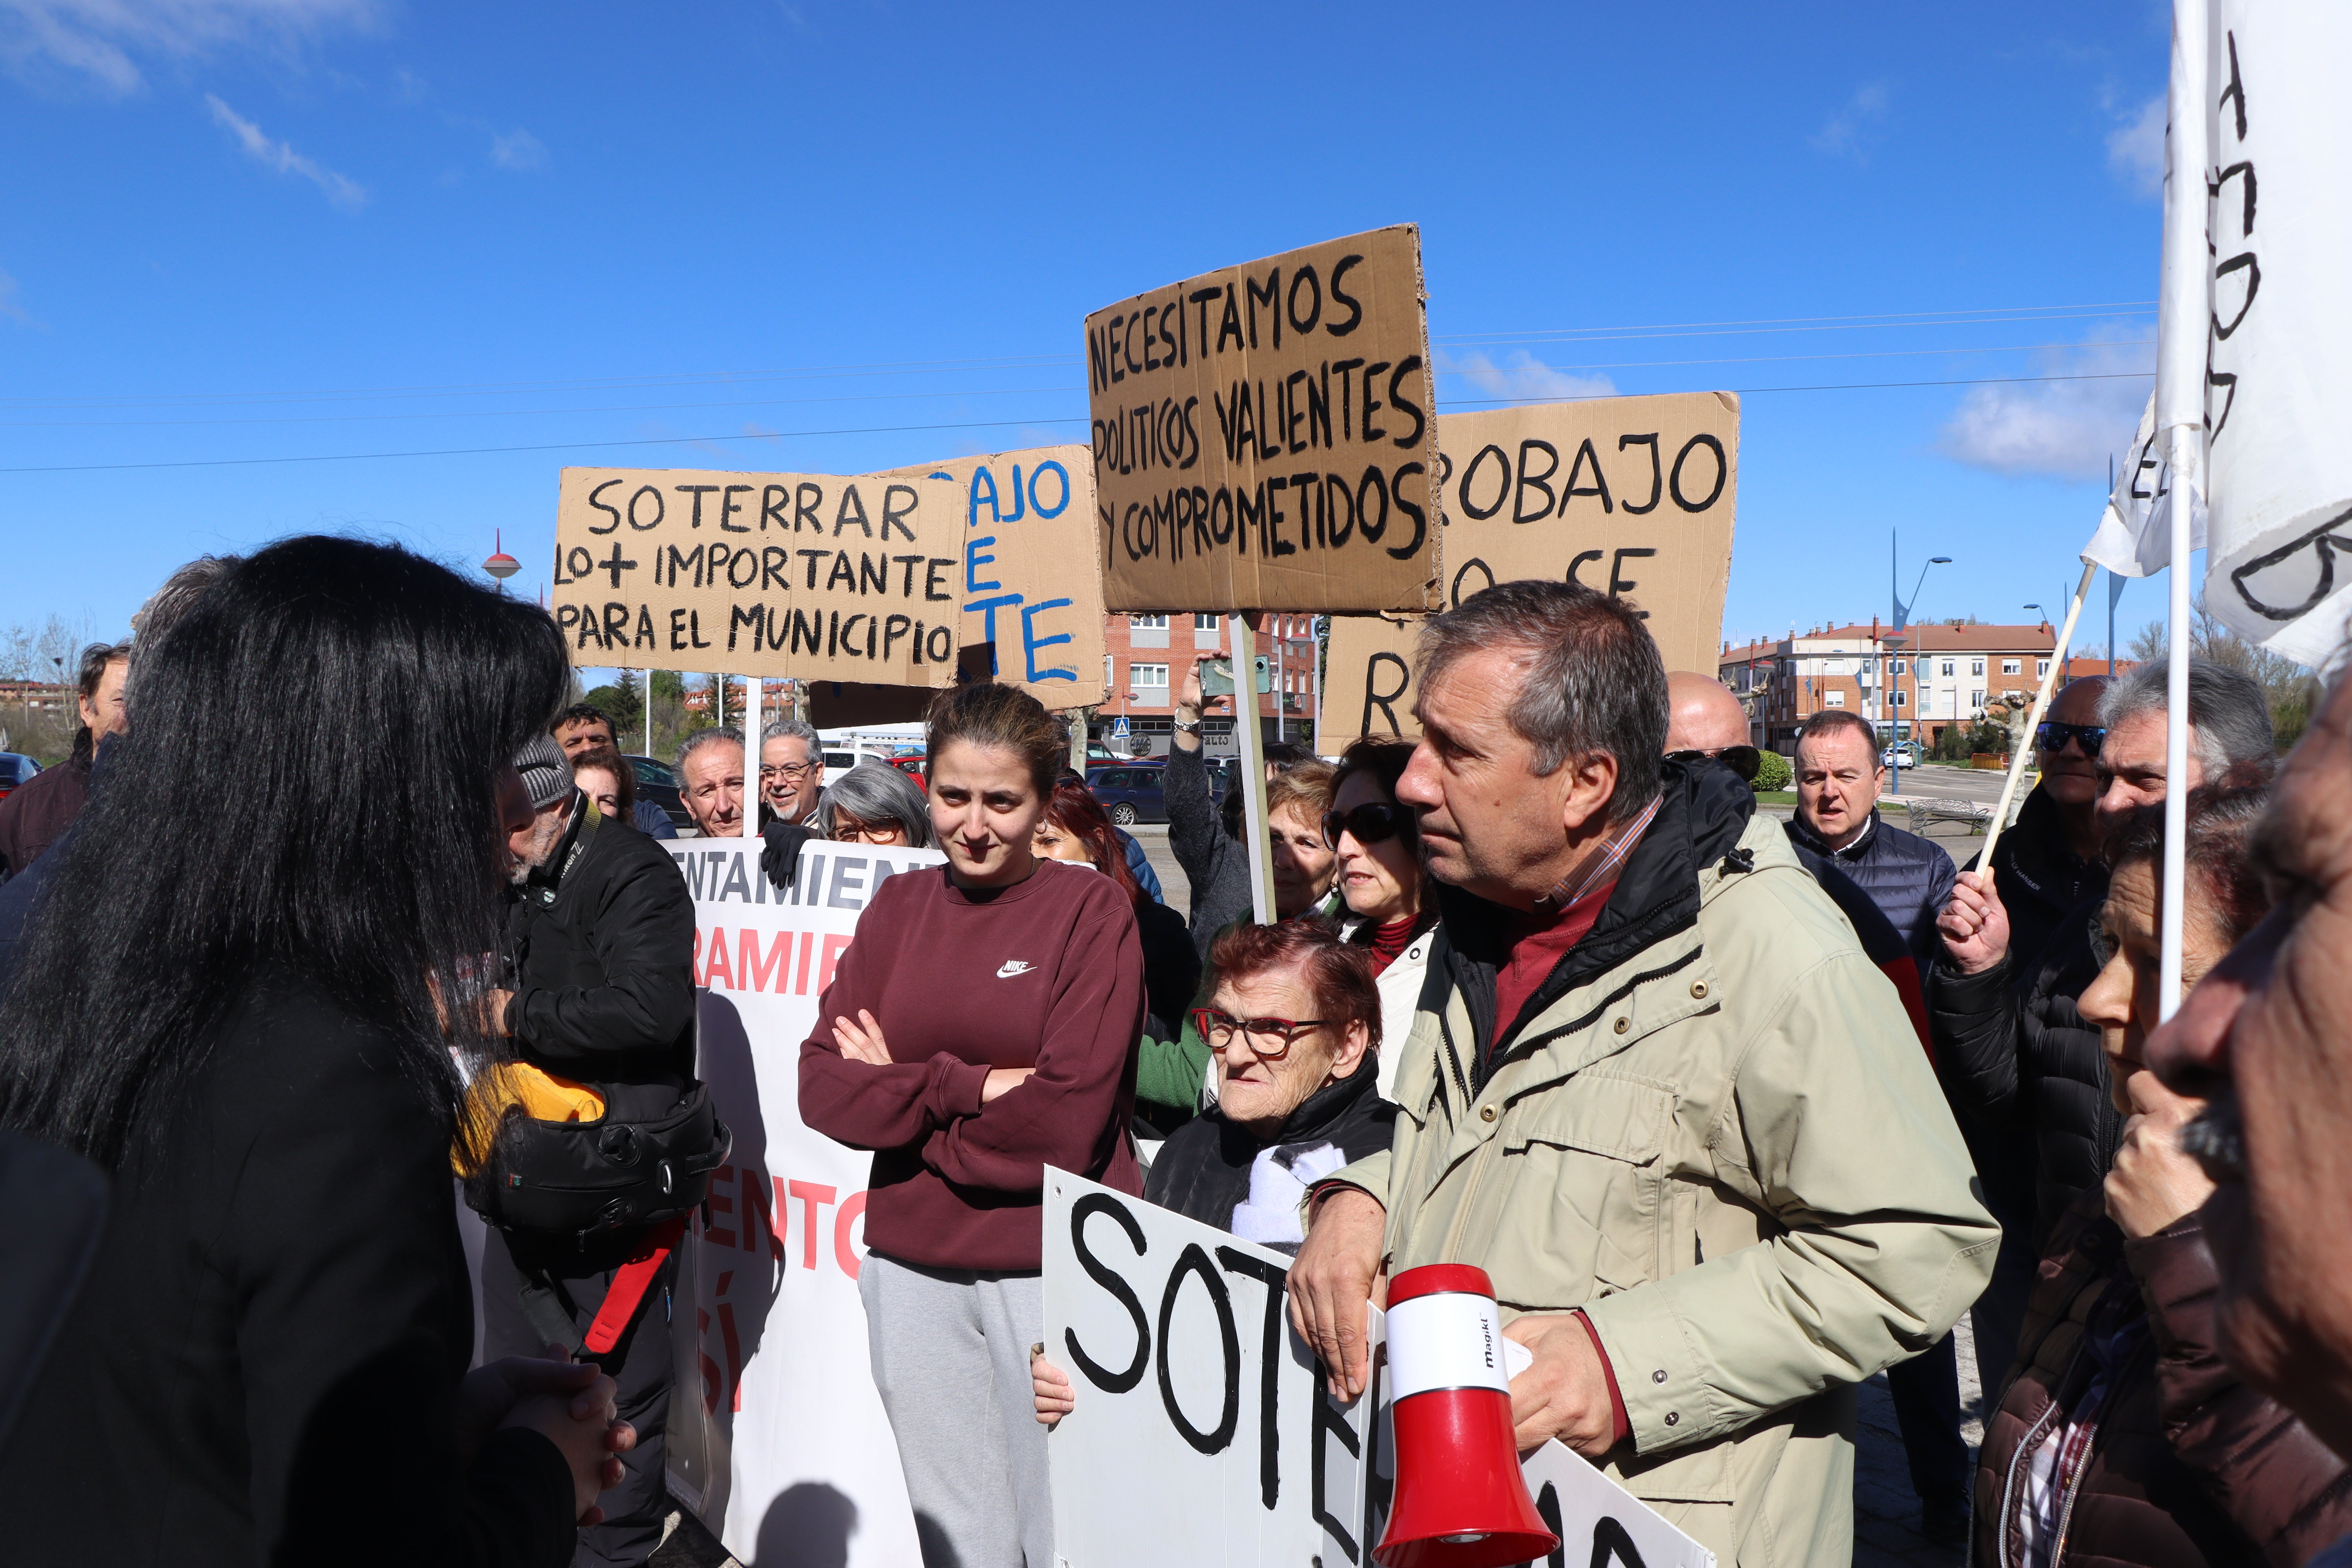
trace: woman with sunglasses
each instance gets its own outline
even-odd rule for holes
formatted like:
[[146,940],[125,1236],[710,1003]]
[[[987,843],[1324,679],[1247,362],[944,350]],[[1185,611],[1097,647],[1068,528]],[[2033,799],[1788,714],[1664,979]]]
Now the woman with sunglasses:
[[[1214,1053],[1216,1104],[1168,1137],[1144,1181],[1145,1200],[1251,1241],[1294,1256],[1304,1239],[1298,1211],[1307,1185],[1390,1145],[1396,1109],[1377,1092],[1382,1010],[1367,948],[1344,942],[1325,921],[1296,920],[1263,926],[1236,922],[1221,931],[1211,951],[1215,989],[1195,1011],[1192,1027]],[[1066,1372],[1041,1354],[1031,1359],[1037,1419],[1050,1427],[1074,1406],[1074,1391]]]
[[[1395,787],[1413,752],[1410,742],[1365,737],[1346,748],[1334,776],[1333,805],[1322,822],[1323,840],[1334,851],[1339,866],[1339,885],[1349,911],[1341,926],[1342,939],[1366,951],[1380,994],[1385,1037],[1401,1047],[1410,1031],[1437,923],[1437,910],[1423,868],[1416,815],[1395,798]],[[1385,1095],[1392,1084],[1399,1053],[1393,1049],[1381,1065],[1379,1090]]]

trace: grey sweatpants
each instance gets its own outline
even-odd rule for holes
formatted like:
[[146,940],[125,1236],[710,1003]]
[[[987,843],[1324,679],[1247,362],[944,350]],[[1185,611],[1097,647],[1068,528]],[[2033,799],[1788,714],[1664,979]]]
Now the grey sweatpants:
[[874,1379],[893,1429],[927,1568],[1053,1568],[1053,1531],[1045,1429],[1036,1421],[1028,1352],[1043,1336],[1042,1280],[1037,1274],[993,1274],[919,1268],[869,1251],[859,1274]]

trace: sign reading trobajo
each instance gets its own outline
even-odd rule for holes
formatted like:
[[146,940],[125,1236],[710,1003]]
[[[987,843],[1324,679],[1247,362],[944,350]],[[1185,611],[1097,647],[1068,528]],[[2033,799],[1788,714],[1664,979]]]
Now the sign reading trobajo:
[[578,665],[697,669],[910,686],[951,685],[956,665],[961,492],[954,484],[927,479],[567,468],[562,470],[554,580],[555,616]]
[[[1442,603],[1449,608],[1495,583],[1528,578],[1571,581],[1633,602],[1643,616],[1668,668],[1711,670],[1715,665],[1734,536],[1739,404],[1731,393],[1696,393],[1605,399],[1441,416],[1437,420],[1444,574]],[[1412,662],[1419,618],[1341,617],[1334,620],[1318,728],[1317,750],[1329,755],[1360,733],[1417,737]]]
[[1404,225],[1332,241],[1177,283],[1092,313],[1086,323],[1092,437],[1108,606],[1111,611],[1233,610],[1339,611],[1425,610],[1437,561],[1431,481],[1436,449],[1417,228]]
[[1049,709],[1061,710],[1103,702],[1106,645],[1102,574],[1095,540],[1093,465],[1087,447],[1062,446],[944,460],[893,471],[893,476],[923,476],[954,482],[961,496],[957,568],[950,580],[962,615],[960,646],[992,645],[998,679],[1021,685]]

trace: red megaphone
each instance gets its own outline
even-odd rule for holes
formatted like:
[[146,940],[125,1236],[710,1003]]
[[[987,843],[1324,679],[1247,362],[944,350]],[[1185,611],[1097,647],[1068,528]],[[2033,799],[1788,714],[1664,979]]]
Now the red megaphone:
[[1545,1557],[1560,1543],[1538,1513],[1523,1479],[1514,1437],[1499,1315],[1487,1273],[1474,1266],[1444,1264],[1413,1268],[1397,1276],[1387,1295],[1386,1340],[1396,1478],[1391,1514],[1373,1559],[1384,1568],[1503,1568]]

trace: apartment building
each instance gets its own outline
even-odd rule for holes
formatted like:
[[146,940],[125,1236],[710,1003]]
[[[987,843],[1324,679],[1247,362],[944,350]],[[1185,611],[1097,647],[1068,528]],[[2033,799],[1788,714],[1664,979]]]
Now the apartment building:
[[[1897,733],[1932,746],[1950,726],[1971,723],[2011,690],[2032,694],[2051,668],[2056,633],[2050,624],[2000,626],[1914,623],[1898,637],[1882,626],[1861,624],[1826,627],[1735,647],[1727,642],[1719,658],[1718,678],[1738,696],[1749,714],[1751,742],[1793,755],[1797,733],[1810,715],[1823,709],[1846,709],[1869,719],[1885,737]],[[2069,660],[2069,675],[2089,672],[2091,660]]]
[[[1165,755],[1172,742],[1173,696],[1190,662],[1205,655],[1231,656],[1228,618],[1221,615],[1107,616],[1106,620],[1106,700],[1089,725],[1092,737],[1113,751],[1136,755]],[[1318,663],[1312,617],[1301,615],[1269,616],[1254,640],[1258,654],[1273,661],[1274,689],[1258,697],[1264,738],[1304,742],[1311,740]],[[1203,750],[1216,757],[1238,754],[1231,710],[1203,718]],[[1115,734],[1123,717],[1129,731],[1124,743]]]

